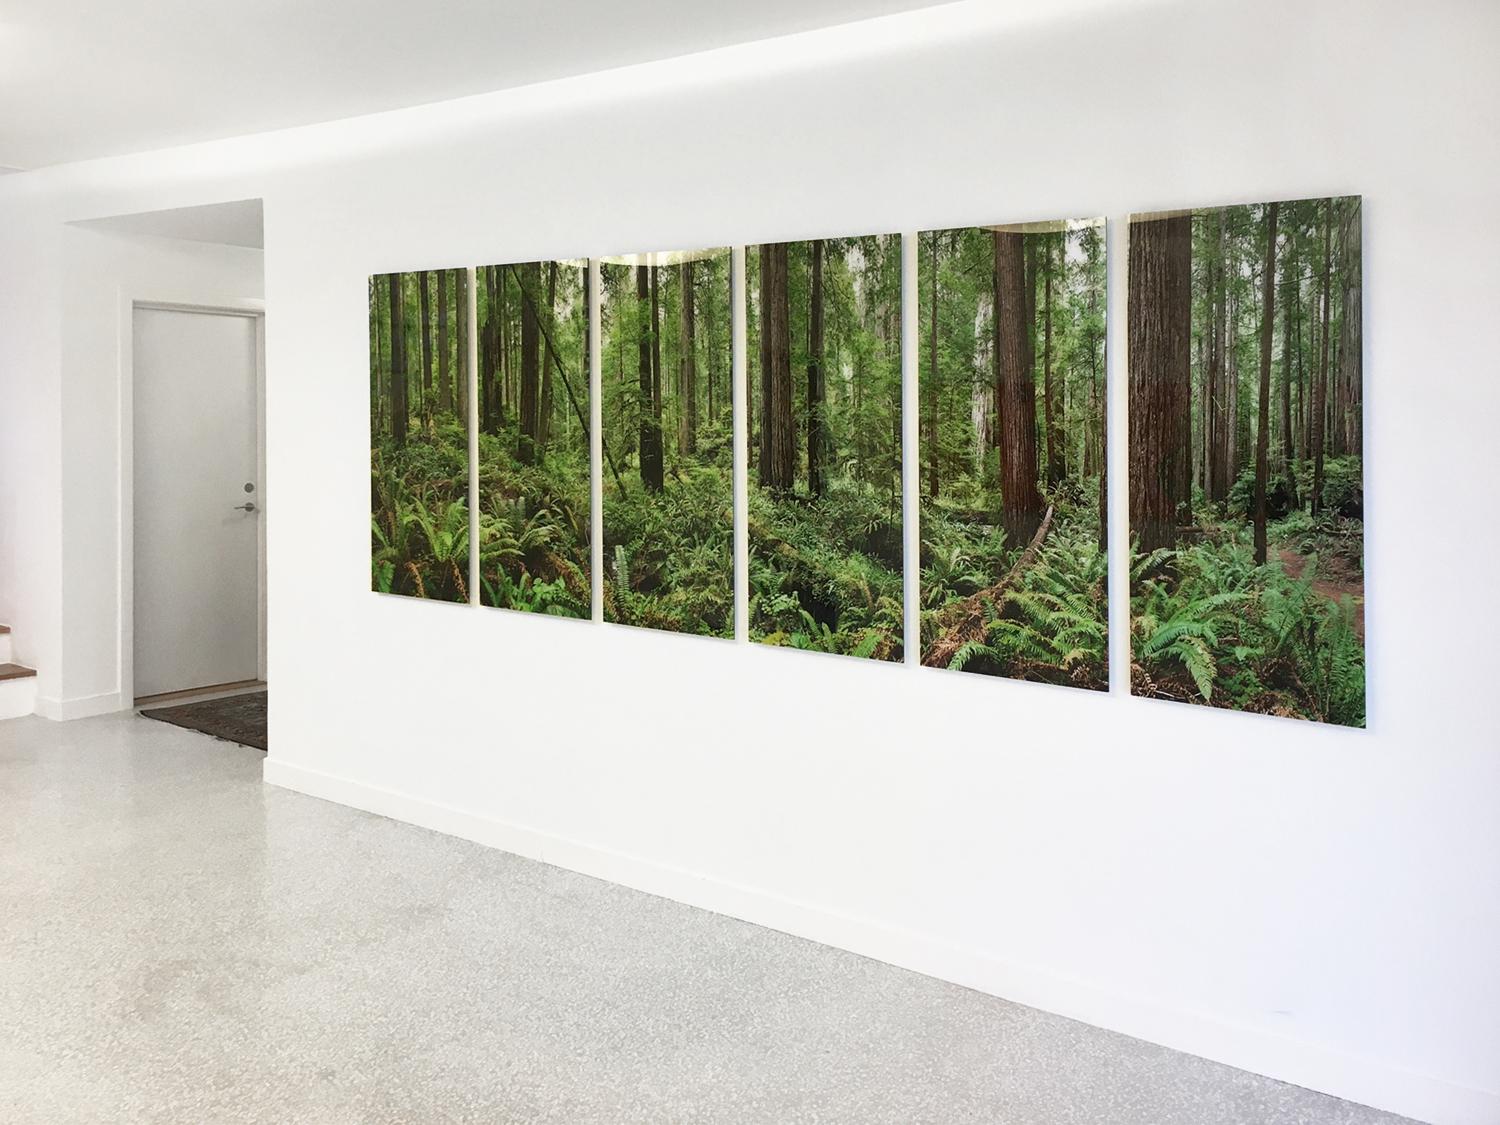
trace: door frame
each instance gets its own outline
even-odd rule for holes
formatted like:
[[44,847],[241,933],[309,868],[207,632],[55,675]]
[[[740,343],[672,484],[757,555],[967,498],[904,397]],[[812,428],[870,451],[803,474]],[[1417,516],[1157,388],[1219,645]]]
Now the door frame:
[[120,456],[118,505],[120,513],[118,548],[120,565],[118,662],[121,709],[130,710],[135,705],[134,655],[134,380],[134,341],[135,313],[140,310],[249,318],[254,324],[255,360],[257,506],[261,516],[257,525],[257,678],[267,680],[267,593],[265,493],[266,462],[265,325],[265,300],[247,299],[208,303],[188,301],[140,299],[122,296],[121,309],[119,444]]

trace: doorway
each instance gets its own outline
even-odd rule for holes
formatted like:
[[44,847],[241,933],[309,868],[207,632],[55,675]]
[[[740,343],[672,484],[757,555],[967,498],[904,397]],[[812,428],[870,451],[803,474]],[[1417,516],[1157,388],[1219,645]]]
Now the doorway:
[[132,539],[131,655],[133,696],[137,705],[263,688],[265,676],[265,579],[263,397],[263,315],[258,309],[136,303],[132,306],[131,455]]

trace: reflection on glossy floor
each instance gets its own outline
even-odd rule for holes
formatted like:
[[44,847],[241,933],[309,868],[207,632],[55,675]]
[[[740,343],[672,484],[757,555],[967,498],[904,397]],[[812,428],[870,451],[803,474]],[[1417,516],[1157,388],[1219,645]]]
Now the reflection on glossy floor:
[[129,714],[60,724],[32,718],[0,722],[0,1120],[7,1122],[560,1122],[820,1122],[1183,1123],[1395,1122],[1399,1119],[736,921],[261,784],[261,754]]

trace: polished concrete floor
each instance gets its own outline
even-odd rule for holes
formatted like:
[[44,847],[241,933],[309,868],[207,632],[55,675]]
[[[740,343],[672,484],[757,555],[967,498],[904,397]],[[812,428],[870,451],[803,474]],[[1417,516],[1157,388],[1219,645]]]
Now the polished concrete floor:
[[853,955],[391,821],[261,785],[262,754],[131,715],[60,724],[29,718],[0,723],[0,1122],[28,1122],[592,1122],[1047,1123],[1377,1123],[1400,1119],[966,990]]

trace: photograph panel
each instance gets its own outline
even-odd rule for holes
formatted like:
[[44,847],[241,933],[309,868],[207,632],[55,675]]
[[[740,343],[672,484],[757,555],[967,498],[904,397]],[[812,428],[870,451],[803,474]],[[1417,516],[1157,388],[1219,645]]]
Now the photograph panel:
[[376,592],[462,603],[468,602],[469,511],[468,494],[466,270],[450,269],[371,276],[368,291],[370,368],[372,589]]
[[1337,197],[1138,215],[1131,220],[1128,292],[1132,692],[1144,696],[1356,727],[1365,726],[1361,203],[1359,197]]
[[895,662],[903,659],[903,560],[901,348],[901,238],[895,235],[821,239],[747,247],[747,341],[749,594],[750,638],[760,643]]
[[731,286],[730,250],[723,248],[610,257],[600,260],[601,396],[605,464],[603,468],[604,619],[609,622],[698,635],[733,637],[734,601]]
[[1099,690],[1108,689],[1108,570],[1106,540],[1105,238],[1102,218],[928,231],[918,235],[918,396],[920,527],[921,662],[926,666]]
[[481,602],[486,606],[588,620],[591,615],[590,538],[590,412],[587,262],[580,259],[481,266],[476,271],[476,329],[478,346],[479,544]]

